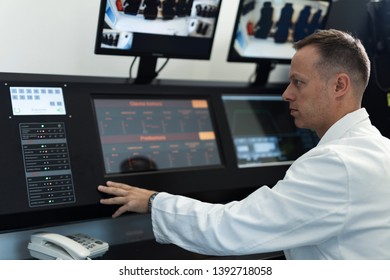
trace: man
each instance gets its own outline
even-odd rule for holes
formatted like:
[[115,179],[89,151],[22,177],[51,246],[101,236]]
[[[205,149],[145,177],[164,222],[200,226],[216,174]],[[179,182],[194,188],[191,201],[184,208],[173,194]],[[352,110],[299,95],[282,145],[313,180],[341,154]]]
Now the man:
[[297,127],[314,129],[321,139],[318,145],[295,161],[288,170],[284,178],[271,189],[263,186],[243,200],[229,203],[225,205],[205,203],[184,197],[142,189],[108,181],[106,186],[98,186],[99,190],[114,197],[100,200],[104,204],[117,204],[122,206],[112,216],[116,217],[127,211],[148,212],[148,201],[151,206],[151,212],[154,234],[158,242],[175,244],[191,251],[213,255],[239,255],[284,250],[287,259],[390,259],[390,140],[382,136],[372,124],[366,111],[361,105],[363,94],[368,83],[370,72],[370,62],[360,41],[345,33],[335,30],[321,30],[295,44],[296,52],[291,62],[290,83],[282,96],[290,105],[290,110]]

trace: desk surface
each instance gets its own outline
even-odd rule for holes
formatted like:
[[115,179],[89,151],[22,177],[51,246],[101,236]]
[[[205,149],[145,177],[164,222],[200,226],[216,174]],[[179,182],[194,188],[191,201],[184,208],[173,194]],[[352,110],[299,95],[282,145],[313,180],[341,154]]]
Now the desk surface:
[[193,253],[171,244],[165,245],[160,244],[151,239],[146,241],[123,244],[111,246],[108,252],[103,257],[103,259],[110,260],[173,260],[177,259],[184,260],[193,260],[216,259],[243,259],[241,260],[250,259],[284,259],[284,255],[283,252],[276,252],[239,256],[210,256]]

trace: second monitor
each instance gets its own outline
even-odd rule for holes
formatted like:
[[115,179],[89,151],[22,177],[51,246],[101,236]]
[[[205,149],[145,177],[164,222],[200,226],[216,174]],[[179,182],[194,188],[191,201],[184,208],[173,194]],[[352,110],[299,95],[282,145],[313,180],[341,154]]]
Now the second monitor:
[[290,164],[301,155],[316,145],[318,141],[316,134],[310,130],[296,128],[293,120],[289,113],[288,103],[282,100],[281,96],[275,95],[223,95],[222,97],[230,130],[236,153],[237,165],[240,168]]

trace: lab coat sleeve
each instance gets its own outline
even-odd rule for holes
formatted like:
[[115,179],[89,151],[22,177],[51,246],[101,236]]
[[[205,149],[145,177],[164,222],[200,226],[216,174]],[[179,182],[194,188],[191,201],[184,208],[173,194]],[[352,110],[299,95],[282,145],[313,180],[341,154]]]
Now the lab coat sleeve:
[[337,155],[329,151],[322,153],[312,153],[297,160],[289,169],[284,179],[277,183],[273,189],[266,186],[261,187],[242,201],[235,201],[225,205],[204,203],[193,199],[161,192],[153,202],[152,219],[153,229],[156,240],[161,243],[173,243],[192,252],[211,255],[238,255],[277,251],[302,246],[314,244],[325,240],[341,229],[347,208],[348,192],[348,182],[347,173],[343,164]]

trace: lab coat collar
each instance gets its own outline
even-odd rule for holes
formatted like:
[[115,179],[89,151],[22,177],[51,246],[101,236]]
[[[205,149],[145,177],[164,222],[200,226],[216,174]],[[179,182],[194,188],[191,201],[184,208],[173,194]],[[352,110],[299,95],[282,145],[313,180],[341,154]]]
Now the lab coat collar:
[[347,131],[357,124],[363,121],[368,120],[369,120],[369,115],[366,110],[365,108],[362,108],[357,110],[346,115],[331,126],[328,130],[320,140],[318,144],[319,145],[321,145],[329,142],[333,140],[341,138]]

